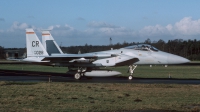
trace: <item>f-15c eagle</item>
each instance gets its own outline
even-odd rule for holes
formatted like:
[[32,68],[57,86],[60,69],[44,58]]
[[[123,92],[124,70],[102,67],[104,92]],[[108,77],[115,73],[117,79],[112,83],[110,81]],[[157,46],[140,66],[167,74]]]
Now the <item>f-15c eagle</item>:
[[[121,74],[120,72],[116,71],[101,69],[99,69],[99,67],[122,66],[149,64],[149,65],[156,64],[168,65],[169,64],[180,64],[189,62],[189,60],[185,58],[172,54],[161,51],[150,45],[146,44],[142,44],[130,46],[123,48],[112,50],[88,53],[80,54],[64,54],[57,44],[52,36],[48,30],[43,30],[42,33],[42,39],[43,45],[40,41],[35,33],[33,29],[26,29],[26,40],[27,54],[27,58],[26,58],[20,61],[25,61],[38,63],[43,64],[49,64],[53,66],[65,66],[69,69],[68,73],[73,73],[75,79],[80,79],[84,76],[89,77],[98,77],[113,76]],[[128,79],[130,80],[134,77],[131,75],[129,75]],[[72,68],[76,68],[75,70]]]

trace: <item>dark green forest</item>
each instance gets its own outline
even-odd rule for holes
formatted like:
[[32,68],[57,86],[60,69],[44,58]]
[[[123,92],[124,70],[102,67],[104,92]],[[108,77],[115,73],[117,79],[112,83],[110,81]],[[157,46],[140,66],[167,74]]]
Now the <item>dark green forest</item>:
[[[64,47],[62,46],[61,48],[64,53],[70,53],[77,54],[78,52],[85,53],[101,51],[110,50],[111,48],[116,49],[123,48],[121,47],[126,47],[132,45],[144,43],[145,44],[149,44],[153,46],[162,51],[167,52],[181,56],[193,61],[200,60],[200,40],[195,40],[197,39],[191,40],[186,40],[180,39],[170,40],[167,42],[166,42],[162,40],[161,39],[157,41],[153,41],[153,42],[149,39],[148,39],[143,42],[128,42],[124,41],[123,43],[119,43],[111,45],[107,45],[97,46],[85,44],[84,46],[74,46]],[[5,48],[4,48],[0,46],[0,59],[5,58]],[[21,50],[27,51],[25,49],[25,48],[17,48]],[[16,48],[10,48],[13,49],[18,49]]]
[[4,58],[4,48],[0,46],[0,59]]

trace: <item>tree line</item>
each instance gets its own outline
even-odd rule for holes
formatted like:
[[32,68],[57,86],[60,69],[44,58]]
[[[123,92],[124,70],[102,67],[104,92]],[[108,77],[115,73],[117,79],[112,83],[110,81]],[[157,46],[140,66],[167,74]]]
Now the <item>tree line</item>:
[[[95,52],[109,50],[112,48],[114,49],[118,49],[124,47],[133,45],[138,44],[149,44],[153,46],[162,51],[167,52],[181,56],[186,58],[190,60],[200,60],[200,40],[195,40],[197,39],[191,40],[192,39],[186,40],[180,39],[168,40],[168,42],[165,42],[165,41],[161,39],[157,41],[153,41],[153,42],[149,39],[148,39],[143,42],[131,42],[129,43],[125,41],[123,43],[119,43],[111,45],[107,45],[97,46],[85,44],[84,46],[77,46],[61,47],[61,48],[64,53],[73,53],[71,54],[84,53]],[[0,58],[5,58],[5,48],[4,48],[0,46]],[[26,51],[25,48],[10,48],[13,49],[18,49],[23,50],[24,53]]]
[[0,59],[2,59],[6,56],[4,56],[5,52],[4,53],[4,48],[0,46]]

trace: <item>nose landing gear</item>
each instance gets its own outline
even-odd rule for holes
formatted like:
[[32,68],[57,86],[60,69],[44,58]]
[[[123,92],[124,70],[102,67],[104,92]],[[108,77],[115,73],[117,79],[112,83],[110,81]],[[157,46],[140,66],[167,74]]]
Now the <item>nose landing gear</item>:
[[133,75],[135,68],[136,70],[137,65],[129,65],[129,68],[128,73],[130,73],[129,78],[128,76],[128,80],[132,80],[133,79]]

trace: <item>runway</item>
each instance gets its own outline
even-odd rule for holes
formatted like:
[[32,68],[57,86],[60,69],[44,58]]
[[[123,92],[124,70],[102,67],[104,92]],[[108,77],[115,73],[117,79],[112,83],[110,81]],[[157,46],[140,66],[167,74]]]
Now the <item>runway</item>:
[[132,80],[128,80],[128,78],[124,76],[108,77],[99,77],[87,78],[85,77],[80,80],[75,80],[72,75],[67,75],[64,73],[59,73],[41,72],[33,72],[27,71],[9,70],[4,70],[0,69],[0,81],[14,81],[33,82],[49,82],[49,80],[52,82],[69,82],[74,83],[72,82],[83,83],[131,83],[150,84],[200,84],[200,79],[183,79],[165,78],[144,78],[134,77],[134,79]]

